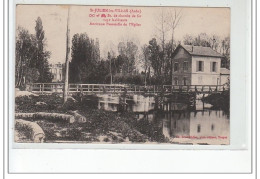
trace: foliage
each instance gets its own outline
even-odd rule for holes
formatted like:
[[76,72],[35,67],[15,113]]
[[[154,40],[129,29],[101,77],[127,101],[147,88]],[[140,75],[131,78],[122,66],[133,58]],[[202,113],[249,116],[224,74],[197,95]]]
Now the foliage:
[[[89,100],[94,101],[95,96],[83,96],[81,101],[79,96],[73,97],[77,100],[70,100],[71,98],[66,102],[71,105],[64,106],[62,102],[62,98],[55,94],[53,95],[27,96],[21,97],[17,97],[16,100],[17,107],[16,112],[35,112],[37,111],[57,113],[66,113],[72,108],[68,106],[77,106],[74,110],[78,110],[78,113],[88,120],[84,123],[78,123],[76,120],[74,123],[70,124],[61,120],[47,120],[44,118],[39,118],[35,120],[39,126],[43,129],[46,137],[46,141],[57,140],[67,140],[91,142],[93,141],[107,142],[122,142],[126,141],[135,142],[144,142],[149,141],[164,142],[167,140],[162,136],[160,125],[157,121],[153,124],[144,119],[140,121],[138,121],[133,113],[126,112],[122,113],[115,113],[96,109],[89,106],[90,105]],[[100,141],[99,136],[107,136],[101,141]],[[42,105],[36,105],[37,102],[42,102]],[[56,103],[53,105],[47,105],[52,103]]]
[[36,40],[34,35],[29,34],[28,30],[25,29],[21,27],[18,27],[17,31],[16,44],[16,54],[15,73],[15,85],[16,87],[20,87],[25,86],[25,82],[26,78],[25,79],[26,70],[27,72],[30,65],[31,67],[32,62],[34,59],[34,54],[36,50],[36,46],[35,42]]
[[192,45],[197,46],[210,47],[214,50],[222,54],[224,57],[221,62],[221,67],[230,68],[230,38],[229,36],[222,39],[219,37],[215,35],[209,36],[208,34],[204,33],[200,33],[199,35],[195,36],[194,36],[187,34],[184,36],[183,41],[184,45]]
[[161,74],[161,70],[162,64],[160,60],[159,61],[160,57],[160,47],[157,43],[157,41],[154,37],[153,39],[149,41],[149,43],[148,47],[150,51],[150,54],[149,59],[151,63],[151,65],[154,71],[154,74],[157,76]]
[[138,49],[137,45],[133,42],[131,41],[129,41],[125,43],[124,42],[120,42],[118,45],[118,49],[119,55],[117,59],[121,62],[120,64],[122,65],[122,69],[121,69],[123,74],[131,73],[135,70],[135,66],[137,54]]
[[[16,107],[16,111],[19,112],[36,112],[34,111],[40,112],[47,111],[51,112],[60,109],[60,105],[64,103],[63,102],[62,98],[58,95],[54,93],[51,95],[47,95],[31,96],[24,96],[16,97],[15,99]],[[40,104],[41,102],[41,105],[37,105]]]
[[20,88],[24,87],[26,83],[41,82],[50,82],[52,78],[51,74],[49,70],[48,58],[50,57],[50,52],[45,50],[45,45],[46,47],[45,41],[44,32],[41,19],[39,16],[36,21],[35,31],[35,35],[29,33],[29,31],[19,26],[17,30],[16,43],[16,48],[15,79],[15,86]]
[[222,94],[217,93],[215,94],[211,94],[208,96],[203,98],[202,100],[205,102],[213,105],[213,109],[221,109],[228,113],[229,113],[230,109],[230,90],[228,90],[221,93]]
[[38,82],[44,83],[49,82],[51,82],[52,78],[51,72],[49,70],[48,58],[50,57],[50,52],[45,50],[45,33],[43,29],[42,21],[40,17],[38,17],[36,21],[35,31],[36,33],[36,40],[37,50],[34,59],[35,57],[35,61],[33,65],[35,65],[35,68],[38,68],[39,72],[39,77]]
[[129,84],[144,85],[144,75],[138,74],[128,74],[124,75],[120,73],[114,75],[114,80],[113,78],[114,83]]
[[70,63],[69,77],[69,81],[72,83],[94,83],[98,81],[95,79],[96,75],[95,76],[98,63],[100,57],[99,50],[99,44],[94,42],[94,40],[89,38],[89,36],[85,33],[81,33],[83,34],[75,34],[72,39],[72,59]]

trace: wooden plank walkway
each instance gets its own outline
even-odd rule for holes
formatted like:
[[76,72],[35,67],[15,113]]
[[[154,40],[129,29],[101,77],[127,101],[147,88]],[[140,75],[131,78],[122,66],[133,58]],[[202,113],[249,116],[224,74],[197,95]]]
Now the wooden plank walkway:
[[[182,93],[199,93],[203,94],[214,93],[218,93],[228,90],[222,85],[159,85],[144,86],[134,85],[109,84],[69,84],[69,90],[68,90],[70,94],[75,93],[79,93],[79,92],[87,94],[143,94],[158,94],[163,93],[161,94]],[[27,90],[36,93],[62,93],[63,91],[64,83],[35,83],[28,85]]]

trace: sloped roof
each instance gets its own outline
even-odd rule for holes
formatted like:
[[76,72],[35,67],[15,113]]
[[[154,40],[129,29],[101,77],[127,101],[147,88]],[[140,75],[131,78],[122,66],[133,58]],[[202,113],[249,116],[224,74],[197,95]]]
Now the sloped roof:
[[229,70],[225,68],[220,68],[220,73],[223,74],[230,74],[230,70]]
[[209,47],[196,46],[188,45],[179,45],[182,47],[191,55],[194,56],[205,56],[214,57],[218,57],[222,58],[223,56],[219,53],[215,51]]

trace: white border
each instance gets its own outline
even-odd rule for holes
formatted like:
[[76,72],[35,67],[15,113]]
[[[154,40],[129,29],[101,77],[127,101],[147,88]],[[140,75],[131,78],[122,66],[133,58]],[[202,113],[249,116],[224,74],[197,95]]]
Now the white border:
[[[108,144],[40,144],[30,144],[30,148],[63,148],[115,149],[113,150],[104,150],[68,149],[64,150],[54,149],[50,150],[20,149],[13,148],[28,148],[28,144],[13,145],[12,131],[9,138],[10,168],[10,172],[111,172],[206,172],[249,172],[251,161],[251,93],[251,61],[250,56],[251,36],[250,1],[242,0],[235,0],[231,1],[223,0],[213,0],[209,2],[201,0],[194,1],[190,0],[182,1],[154,1],[149,1],[149,6],[180,6],[231,7],[231,103],[231,145],[227,146],[210,146],[156,145],[142,145],[130,144],[132,145]],[[133,1],[129,2],[115,1],[102,1],[96,2],[92,0],[85,3],[79,0],[69,1],[52,1],[36,1],[40,3],[50,4],[59,3],[97,5],[133,5],[137,6],[148,5],[143,1]],[[14,109],[14,77],[13,72],[14,58],[14,51],[10,51],[9,56],[9,80],[11,85],[9,95],[9,113],[9,130],[11,131],[13,125]],[[9,41],[9,49],[13,49],[14,39],[14,29],[15,25],[14,16],[15,3],[36,3],[32,0],[18,0],[9,2]],[[210,151],[192,150],[181,151],[179,150],[155,150],[158,149],[245,149],[237,151],[219,150]],[[65,155],[71,164],[77,161],[83,161],[82,165],[65,170],[67,162],[62,161]],[[126,161],[139,164],[126,169]],[[155,163],[162,163],[165,168],[156,167]],[[224,164],[217,166],[211,165],[217,161]],[[137,149],[135,150],[115,150],[117,149]],[[187,164],[192,167],[187,170]],[[175,162],[183,161],[180,165]],[[48,166],[44,165],[44,162],[48,162]],[[114,160],[119,163],[111,163]],[[142,150],[144,149],[154,149],[152,150]],[[25,158],[31,160],[22,160]],[[70,157],[74,156],[75,160]],[[196,164],[200,161],[200,165]],[[238,163],[241,164],[238,168]],[[91,162],[85,162],[90,160]]]

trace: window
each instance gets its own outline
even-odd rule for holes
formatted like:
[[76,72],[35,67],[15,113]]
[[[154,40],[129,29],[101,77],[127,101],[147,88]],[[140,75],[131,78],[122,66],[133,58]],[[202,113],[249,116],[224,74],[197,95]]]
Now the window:
[[213,131],[215,127],[213,123],[211,126],[211,131]]
[[199,71],[203,72],[204,70],[204,62],[202,61],[197,61],[197,71]]
[[185,76],[183,79],[183,85],[188,85],[186,84],[187,80]]
[[178,85],[178,79],[176,78],[174,78],[174,84],[177,85]]
[[187,71],[188,69],[188,62],[184,61],[183,64],[183,71]]
[[178,71],[179,65],[177,62],[175,63],[174,64],[174,71]]
[[216,72],[217,63],[216,62],[212,62],[211,65],[211,70],[212,72]]
[[197,133],[200,133],[201,129],[200,123],[197,127]]

